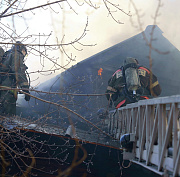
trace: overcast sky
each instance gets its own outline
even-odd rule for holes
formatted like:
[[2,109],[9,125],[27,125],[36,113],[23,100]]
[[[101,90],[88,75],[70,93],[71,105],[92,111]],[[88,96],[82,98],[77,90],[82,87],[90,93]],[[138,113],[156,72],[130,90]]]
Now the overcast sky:
[[[106,11],[104,8],[101,14],[99,10],[99,12],[93,14],[92,18],[90,18],[90,34],[92,41],[96,42],[97,46],[92,48],[88,48],[87,50],[82,53],[80,60],[105,49],[114,45],[141,32],[138,24],[136,15],[133,12],[134,8],[133,10],[132,5],[130,9],[134,16],[133,21],[138,28],[133,27],[129,17],[119,13],[119,19],[125,24],[118,24],[113,21],[110,17],[107,17]],[[180,16],[180,12],[177,7],[180,7],[180,0],[162,0],[163,4],[159,11],[159,15],[157,19],[157,24],[162,31],[164,36],[173,44],[180,50],[180,37],[179,33],[180,29],[180,25],[179,20]],[[139,11],[142,16],[141,21],[143,25],[142,28],[145,29],[147,25],[150,25],[154,23],[153,16],[155,16],[155,12],[157,8],[158,4],[158,0],[134,0]],[[124,8],[127,12],[129,9],[129,3],[124,4]]]
[[[121,12],[115,13],[115,18],[124,24],[118,24],[109,16],[106,8],[101,0],[91,0],[91,2],[96,2],[96,5],[100,7],[96,10],[85,4],[83,6],[79,6],[71,1],[72,11],[66,3],[61,3],[61,7],[58,5],[52,5],[50,11],[46,8],[39,10],[35,10],[34,14],[30,12],[23,13],[24,20],[15,16],[14,23],[18,35],[23,34],[24,36],[32,34],[36,34],[27,40],[30,43],[36,43],[40,42],[43,44],[46,39],[49,44],[55,44],[58,40],[60,43],[64,34],[64,42],[70,42],[76,39],[82,34],[88,18],[88,30],[86,36],[80,41],[84,44],[91,45],[97,44],[95,46],[87,47],[76,45],[74,46],[81,51],[77,51],[74,47],[71,46],[65,49],[69,55],[76,56],[76,61],[72,62],[68,67],[69,67],[89,57],[129,38],[141,32],[139,26],[137,17],[133,7],[129,0],[115,0],[123,10],[128,13],[130,11],[133,16],[130,21],[130,17]],[[159,10],[159,14],[157,18],[156,23],[163,32],[163,35],[176,47],[180,50],[180,37],[179,33],[180,29],[179,19],[180,15],[179,6],[180,8],[180,0],[161,0],[162,4]],[[141,17],[140,20],[142,24],[142,29],[145,30],[146,26],[149,25],[154,24],[154,17],[158,6],[159,0],[133,0]],[[30,70],[28,71],[39,70],[43,65],[39,66],[40,60],[33,55],[29,54],[26,63]],[[60,52],[51,52],[52,56],[56,56],[60,58],[59,63],[63,65],[67,63],[63,60]],[[33,5],[31,0],[26,6],[32,7],[42,3],[42,1],[36,1]],[[52,34],[50,38],[47,37],[43,38],[39,38],[35,35],[51,34]],[[11,18],[7,18],[0,21],[4,23],[11,20]],[[62,71],[62,70],[48,77],[48,78],[52,77]],[[132,27],[132,19],[133,23],[138,28]],[[80,4],[84,1],[83,0],[79,0]],[[32,75],[30,76],[33,78],[36,76]],[[51,66],[47,61],[47,65]],[[43,79],[43,76],[39,77]],[[61,10],[62,7],[64,11]]]

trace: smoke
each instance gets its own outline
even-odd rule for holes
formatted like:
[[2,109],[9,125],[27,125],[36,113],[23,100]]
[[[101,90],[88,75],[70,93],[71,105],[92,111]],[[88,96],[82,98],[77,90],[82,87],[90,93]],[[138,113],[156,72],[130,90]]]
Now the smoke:
[[[180,26],[179,22],[180,12],[178,8],[180,5],[180,1],[170,0],[161,0],[161,4],[159,5],[160,0],[135,0],[133,1],[136,7],[136,10],[132,5],[130,0],[129,1],[121,0],[119,6],[126,12],[131,12],[132,16],[131,18],[120,11],[114,14],[116,19],[124,24],[119,24],[112,19],[107,10],[102,3],[97,4],[101,7],[96,10],[87,6],[73,6],[76,10],[77,14],[72,13],[72,12],[64,6],[63,18],[51,17],[52,26],[55,32],[55,38],[64,35],[64,41],[69,42],[79,37],[83,32],[88,16],[88,25],[85,37],[80,41],[85,45],[90,45],[86,46],[76,45],[77,50],[71,46],[66,48],[67,53],[71,54],[76,60],[70,63],[69,67],[89,57],[106,49],[131,37],[139,33],[147,27],[148,25],[157,24],[159,28],[163,31],[163,35],[178,49],[180,49],[180,40],[179,36]],[[156,15],[157,8],[159,13]],[[138,17],[136,12],[137,9],[139,17]],[[63,23],[63,26],[59,25]],[[61,56],[61,53],[58,54]],[[140,25],[138,21],[140,21]]]
[[[68,65],[67,68],[91,56],[127,39],[141,32],[141,30],[145,30],[146,26],[154,24],[154,19],[156,11],[158,7],[159,0],[133,0],[140,16],[138,20],[137,13],[131,3],[131,0],[117,0],[118,6],[128,13],[130,11],[132,15],[132,18],[120,11],[113,13],[116,20],[117,19],[124,24],[119,24],[112,19],[102,1],[96,0],[96,4],[99,8],[96,10],[87,5],[79,6],[75,3],[71,2],[72,7],[74,8],[75,12],[68,6],[62,4],[62,9],[60,12],[58,6],[53,6],[53,10],[58,13],[50,13],[41,9],[40,12],[36,11],[36,15],[28,18],[26,18],[26,25],[24,26],[16,22],[17,29],[21,35],[28,25],[28,34],[48,34],[52,32],[52,38],[48,38],[48,44],[54,44],[58,42],[60,43],[63,37],[64,42],[70,42],[78,38],[82,34],[88,19],[88,24],[86,34],[80,41],[83,45],[77,44],[74,46],[65,47],[66,53],[76,59]],[[156,23],[163,32],[163,34],[176,48],[180,50],[180,39],[179,35],[180,27],[179,21],[180,13],[179,9],[180,5],[180,1],[176,0],[161,0],[161,5],[159,8],[159,13],[156,17]],[[39,63],[40,60],[29,54],[27,62],[30,71],[39,70],[43,67]],[[52,52],[52,56],[59,57],[57,60],[59,64],[66,65],[66,57],[59,51],[54,53]],[[60,71],[47,76],[48,75],[43,76],[47,81],[47,77],[51,78],[64,70],[60,70]],[[30,43],[36,43],[40,42],[38,37],[35,39],[30,38]],[[44,64],[49,67],[47,69],[51,68],[52,62]],[[31,75],[32,80],[36,79],[37,74]],[[138,21],[140,19],[141,25],[139,25]],[[38,79],[42,82],[45,79]],[[48,55],[54,59],[50,54]],[[42,76],[38,77],[42,78]]]
[[180,50],[180,37],[179,33],[180,29],[180,24],[178,18],[179,20],[180,14],[180,10],[179,12],[178,8],[180,5],[180,1],[174,0],[166,0],[163,4],[162,11],[159,20],[159,25],[163,32],[164,32],[164,36],[179,50]]
[[[109,16],[107,16],[107,9],[100,9],[97,13],[91,14],[89,25],[89,37],[91,41],[97,43],[96,47],[91,47],[87,48],[79,54],[78,62],[95,54],[127,39],[141,32],[140,27],[144,30],[148,25],[157,24],[159,28],[163,31],[163,35],[178,49],[180,50],[180,38],[179,36],[180,26],[179,22],[180,12],[178,8],[180,5],[180,1],[170,0],[165,0],[161,1],[161,6],[158,5],[159,1],[157,0],[148,0],[144,1],[140,0],[134,0],[136,7],[140,16],[139,20],[135,11],[130,2],[124,1],[123,7],[126,11],[130,10],[132,15],[131,21],[129,16],[119,13],[117,18],[125,24],[118,24]],[[142,21],[141,22],[141,26],[139,25],[138,20]],[[156,15],[156,12],[159,7],[158,15]],[[154,20],[156,16],[156,22]],[[133,20],[133,25],[132,23]]]

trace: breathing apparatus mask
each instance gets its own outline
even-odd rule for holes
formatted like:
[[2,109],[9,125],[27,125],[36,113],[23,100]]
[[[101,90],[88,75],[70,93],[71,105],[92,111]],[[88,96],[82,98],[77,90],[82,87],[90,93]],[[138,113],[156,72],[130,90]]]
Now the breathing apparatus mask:
[[133,95],[136,95],[136,92],[139,87],[141,87],[140,80],[139,78],[137,66],[138,64],[137,60],[135,58],[127,57],[124,61],[124,72],[126,83],[126,87],[127,91]]

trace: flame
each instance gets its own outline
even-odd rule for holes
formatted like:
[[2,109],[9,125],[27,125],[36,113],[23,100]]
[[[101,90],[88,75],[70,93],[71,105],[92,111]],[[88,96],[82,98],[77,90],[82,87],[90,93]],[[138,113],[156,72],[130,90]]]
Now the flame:
[[102,76],[102,73],[103,69],[101,67],[98,71],[98,75]]

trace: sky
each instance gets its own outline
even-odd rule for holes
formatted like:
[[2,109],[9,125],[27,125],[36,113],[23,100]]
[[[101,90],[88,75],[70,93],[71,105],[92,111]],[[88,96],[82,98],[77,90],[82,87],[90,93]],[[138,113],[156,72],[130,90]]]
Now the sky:
[[[60,5],[51,5],[51,8],[44,7],[43,9],[35,10],[32,12],[26,12],[22,14],[22,18],[16,15],[13,17],[13,26],[16,30],[17,35],[22,36],[28,36],[26,43],[33,44],[41,43],[52,44],[60,43],[62,39],[65,44],[73,41],[83,34],[88,18],[88,24],[86,34],[80,41],[82,45],[76,43],[75,45],[65,46],[65,50],[68,55],[76,59],[64,68],[68,68],[85,59],[137,34],[146,28],[147,25],[157,24],[162,31],[164,36],[180,51],[180,34],[179,36],[180,27],[179,20],[180,14],[179,10],[180,4],[180,0],[132,0],[134,1],[126,0],[114,0],[110,2],[118,3],[120,8],[122,8],[127,14],[130,10],[131,17],[117,10],[114,14],[115,19],[119,20],[123,24],[119,24],[112,19],[104,5],[102,0],[91,0],[93,1],[86,0],[86,2],[92,2],[98,9],[93,8],[82,0],[79,0],[79,5],[72,0],[68,6],[67,3],[60,3]],[[53,68],[53,62],[43,58],[43,55],[39,56],[36,55],[34,50],[29,49],[29,53],[26,62],[26,64],[30,73],[38,70],[47,70]],[[30,74],[32,85],[35,86],[56,75],[65,70],[61,69],[50,74]],[[59,63],[59,65],[66,65],[70,60],[58,50],[47,50],[46,52],[50,58]],[[36,1],[27,3],[25,7],[33,7],[43,3],[40,1]],[[0,21],[4,24],[9,24],[12,20],[11,16]],[[137,18],[137,14],[131,2],[134,3],[141,18]],[[154,18],[157,8],[159,13],[155,23]],[[36,50],[44,51],[44,49],[36,47]],[[160,1],[161,5],[159,9],[157,7]],[[138,20],[140,20],[141,25],[140,26]]]

